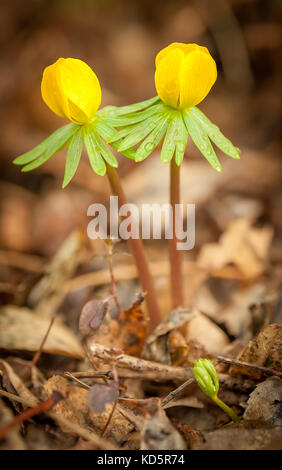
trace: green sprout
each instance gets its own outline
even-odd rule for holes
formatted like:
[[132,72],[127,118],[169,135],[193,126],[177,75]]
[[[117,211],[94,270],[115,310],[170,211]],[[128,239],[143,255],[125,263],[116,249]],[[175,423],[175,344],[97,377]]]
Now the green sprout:
[[212,361],[207,359],[200,359],[194,363],[193,372],[194,377],[196,380],[198,385],[204,394],[211,398],[222,410],[228,414],[231,419],[236,422],[240,419],[235,412],[227,405],[223,401],[218,398],[219,385],[219,381],[218,377],[217,372]]

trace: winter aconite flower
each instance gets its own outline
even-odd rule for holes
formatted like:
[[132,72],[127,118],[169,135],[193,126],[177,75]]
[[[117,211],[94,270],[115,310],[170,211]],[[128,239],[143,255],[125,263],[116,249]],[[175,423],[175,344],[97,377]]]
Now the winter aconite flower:
[[205,359],[200,359],[195,362],[193,369],[193,374],[199,386],[203,393],[210,397],[213,401],[227,413],[233,421],[238,421],[238,417],[234,411],[227,405],[218,398],[219,385],[219,381],[218,377],[217,372],[211,360]]
[[[118,161],[104,142],[115,137],[117,132],[107,118],[107,113],[103,110],[98,111],[101,101],[101,88],[97,76],[87,64],[79,59],[69,58],[59,58],[55,63],[45,68],[41,85],[42,98],[49,108],[57,115],[70,121],[70,123],[58,129],[51,135],[32,150],[14,159],[15,164],[24,165],[22,171],[27,172],[39,167],[52,157],[56,153],[64,147],[68,147],[63,187],[71,181],[77,169],[84,144],[87,151],[90,163],[95,173],[103,176],[107,170],[107,164],[113,167],[118,167]],[[130,158],[133,158],[130,150],[123,153]],[[116,145],[120,144],[117,139]]]
[[194,44],[172,43],[157,54],[155,62],[156,66],[155,77],[155,84],[158,95],[165,104],[177,109],[185,109],[199,104],[206,96],[215,82],[217,77],[217,70],[215,61],[211,56],[207,48]]
[[45,68],[42,79],[41,86],[41,91],[43,100],[52,111],[59,116],[67,119],[76,124],[82,125],[90,122],[101,104],[101,89],[100,84],[96,75],[90,67],[84,62],[78,59],[68,58],[59,58],[55,63]]
[[147,158],[163,139],[161,158],[163,163],[170,162],[174,156],[177,166],[181,165],[189,136],[200,151],[214,169],[221,172],[221,165],[212,146],[212,142],[223,152],[232,158],[239,159],[238,149],[222,134],[218,127],[209,120],[196,106],[206,97],[217,78],[217,72],[216,65],[207,48],[194,44],[172,43],[157,54],[156,63],[155,82],[158,96],[144,102],[122,108],[112,108],[111,115],[116,118],[115,124],[121,131],[111,140],[111,144],[122,138],[118,150],[123,152],[140,143],[135,155],[135,161],[139,162]]

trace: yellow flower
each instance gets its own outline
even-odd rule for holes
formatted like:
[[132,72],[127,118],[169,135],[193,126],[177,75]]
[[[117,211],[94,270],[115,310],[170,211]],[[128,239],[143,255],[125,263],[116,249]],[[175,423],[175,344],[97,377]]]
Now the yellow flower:
[[41,85],[41,92],[43,100],[54,113],[71,121],[80,125],[88,123],[94,116],[101,103],[101,88],[97,77],[90,67],[84,62],[78,59],[68,58],[59,58],[55,63],[45,68],[43,74]]
[[194,44],[172,43],[157,54],[156,59],[155,83],[157,92],[162,101],[173,108],[182,109],[188,108],[196,105],[202,101],[206,96],[215,82],[217,77],[217,70],[215,61],[211,56],[207,48]]

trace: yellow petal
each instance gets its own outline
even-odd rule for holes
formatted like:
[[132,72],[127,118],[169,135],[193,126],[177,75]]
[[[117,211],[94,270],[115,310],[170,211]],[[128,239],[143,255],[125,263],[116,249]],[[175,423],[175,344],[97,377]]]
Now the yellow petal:
[[67,98],[69,107],[69,114],[68,118],[72,121],[79,123],[86,123],[94,116],[101,103],[101,88],[97,77],[90,67],[84,62],[78,59],[73,59],[69,58],[59,65],[61,79],[62,91]]
[[205,47],[195,44],[196,43],[189,44],[174,42],[176,43],[171,43],[171,44],[164,48],[158,53],[156,57],[155,62],[156,67],[157,67],[159,63],[167,54],[173,50],[178,49],[184,52],[185,56],[189,53],[195,51],[195,50],[199,50],[209,55],[210,55],[208,49]]
[[44,69],[43,74],[41,85],[41,92],[43,100],[50,109],[58,116],[66,118],[65,110],[66,106],[66,100],[64,96],[62,96],[60,82],[60,77],[58,73],[58,66],[66,59],[60,58],[53,64],[48,66]]
[[81,60],[72,58],[64,59],[61,58],[44,70],[41,86],[42,97],[44,101],[54,113],[71,121],[78,124],[84,124],[90,121],[95,114],[101,103],[101,88],[97,77],[90,67]]
[[155,74],[155,83],[157,92],[159,97],[168,105],[173,107],[177,107],[179,102],[180,90],[180,74],[184,57],[184,52],[178,48],[175,48],[170,51],[159,60],[158,63]]
[[194,51],[189,53],[184,59],[181,71],[180,84],[180,94],[179,107],[182,109],[188,107],[194,106],[201,102],[206,96],[215,82],[217,77],[216,63],[211,56],[203,51],[199,50]]

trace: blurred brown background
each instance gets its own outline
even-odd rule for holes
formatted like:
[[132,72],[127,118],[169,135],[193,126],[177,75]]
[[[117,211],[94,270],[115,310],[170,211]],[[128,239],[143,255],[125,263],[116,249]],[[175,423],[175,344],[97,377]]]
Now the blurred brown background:
[[[196,42],[209,48],[218,65],[219,77],[210,94],[200,107],[242,151],[241,161],[232,161],[218,152],[223,166],[223,174],[217,175],[190,142],[183,169],[182,186],[184,202],[195,202],[197,207],[197,235],[196,250],[186,255],[191,258],[205,242],[216,240],[234,218],[247,217],[262,225],[269,224],[274,231],[272,259],[281,261],[279,235],[282,229],[281,208],[282,203],[280,154],[281,90],[281,32],[282,2],[278,0],[93,0],[2,0],[0,6],[0,41],[1,49],[0,72],[1,125],[0,152],[1,183],[0,222],[0,242],[3,249],[24,251],[46,256],[53,254],[69,232],[78,227],[85,229],[87,222],[86,209],[91,202],[107,200],[109,193],[106,179],[93,174],[86,159],[82,161],[74,181],[65,191],[61,190],[65,153],[56,156],[35,172],[24,174],[12,162],[13,158],[33,147],[64,122],[50,112],[41,99],[40,84],[43,68],[60,57],[74,57],[83,59],[93,68],[100,80],[103,92],[102,104],[124,105],[154,96],[154,57],[159,50],[172,42]],[[157,150],[154,156],[138,166],[120,156],[120,171],[130,199],[137,202],[165,202],[167,195],[167,166],[161,165]],[[163,181],[159,176],[163,171]]]

